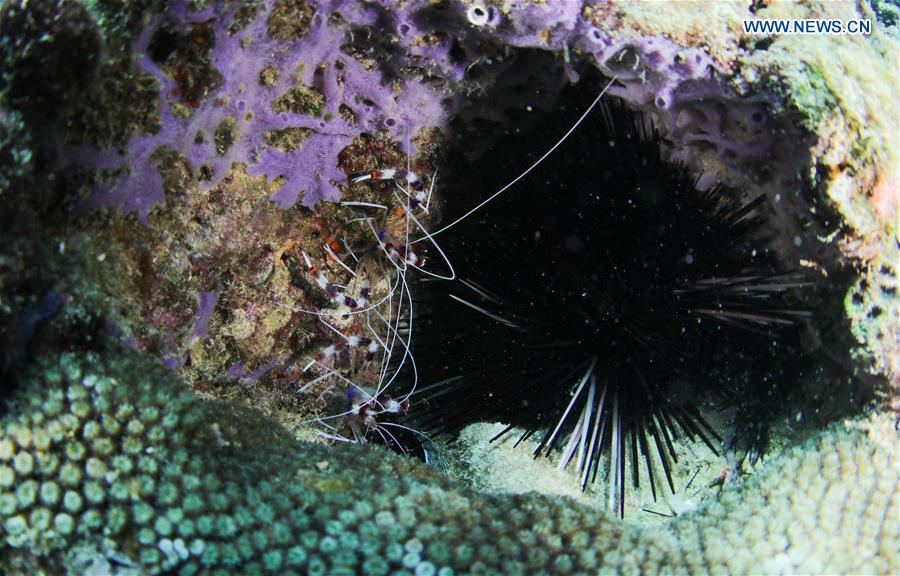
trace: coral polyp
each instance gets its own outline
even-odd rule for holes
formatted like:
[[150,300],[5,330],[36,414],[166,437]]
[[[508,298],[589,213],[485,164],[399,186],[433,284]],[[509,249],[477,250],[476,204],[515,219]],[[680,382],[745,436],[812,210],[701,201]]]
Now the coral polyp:
[[[624,525],[609,515],[569,501],[539,495],[491,496],[473,492],[409,458],[401,458],[382,449],[300,442],[256,412],[237,405],[204,401],[191,393],[167,371],[134,354],[47,357],[34,365],[21,390],[19,415],[0,420],[0,537],[4,572],[15,574],[282,574],[441,574],[478,573],[491,574],[651,572],[891,572],[897,569],[897,456],[885,435],[891,424],[884,418],[831,429],[777,458],[757,477],[668,526],[644,530]],[[844,538],[848,528],[869,535],[858,543]],[[771,512],[765,521],[757,512],[764,504]],[[734,541],[746,544],[727,554]]]

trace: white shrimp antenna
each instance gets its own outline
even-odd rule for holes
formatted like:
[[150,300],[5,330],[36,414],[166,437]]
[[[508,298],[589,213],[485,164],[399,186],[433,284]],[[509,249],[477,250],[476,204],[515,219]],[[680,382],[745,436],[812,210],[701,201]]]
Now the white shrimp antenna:
[[596,106],[617,79],[615,75],[607,84],[594,100],[578,119],[562,137],[533,164],[511,181],[496,192],[457,219],[424,237],[411,241],[411,245],[427,239],[433,242],[433,237],[453,227],[479,210],[515,184],[527,175],[539,165],[559,147],[577,128]]

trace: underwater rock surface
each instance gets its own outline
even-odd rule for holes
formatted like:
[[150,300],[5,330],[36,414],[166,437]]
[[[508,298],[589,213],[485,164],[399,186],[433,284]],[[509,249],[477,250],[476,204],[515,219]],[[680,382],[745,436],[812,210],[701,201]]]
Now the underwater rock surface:
[[[635,2],[262,0],[251,2],[5,0],[0,15],[0,198],[8,208],[0,217],[0,338],[5,405],[0,442],[0,570],[9,573],[398,573],[795,572],[898,572],[898,477],[896,411],[900,405],[900,311],[895,294],[900,253],[896,84],[899,35],[886,7],[826,2],[645,4]],[[609,92],[652,117],[671,146],[670,154],[705,177],[772,198],[779,255],[822,274],[853,276],[839,319],[850,323],[860,370],[883,378],[873,416],[832,425],[663,527],[637,528],[561,496],[488,496],[449,480],[435,470],[380,449],[296,441],[298,421],[324,408],[297,395],[306,360],[337,340],[303,310],[342,310],[306,269],[305,257],[363,291],[332,259],[382,246],[346,201],[381,204],[389,214],[405,206],[389,181],[350,182],[354,175],[407,166],[436,191],[431,225],[454,194],[435,176],[453,119],[469,125],[526,126],[528,113],[551,114],[563,85],[582,76],[587,66],[615,80]],[[744,18],[878,18],[886,19],[870,36],[749,36],[740,29]],[[378,296],[391,290],[383,272],[371,272],[365,289]],[[401,218],[385,219],[386,237],[402,234]],[[476,154],[486,143],[475,139],[462,144]],[[340,329],[353,329],[353,319],[334,320]]]
[[[147,22],[135,17],[125,25],[106,30],[115,57],[101,71],[101,81],[82,115],[69,121],[55,140],[60,164],[81,193],[76,213],[93,213],[100,206],[135,214],[148,230],[140,231],[111,212],[112,226],[91,223],[103,251],[120,270],[141,270],[142,288],[126,281],[110,287],[112,301],[138,300],[117,321],[139,348],[154,348],[176,365],[197,354],[191,313],[202,293],[218,292],[220,310],[211,314],[206,360],[248,373],[279,364],[288,352],[276,340],[309,340],[286,306],[302,298],[287,287],[264,289],[265,294],[223,295],[222,283],[238,272],[234,260],[254,262],[254,273],[263,274],[271,257],[289,243],[288,255],[300,261],[297,247],[314,243],[291,207],[299,201],[305,207],[370,193],[347,187],[348,175],[403,164],[403,158],[347,148],[361,134],[372,134],[381,147],[415,155],[413,169],[430,175],[440,160],[441,133],[454,115],[467,121],[517,122],[519,108],[543,111],[580,66],[593,66],[616,81],[609,91],[651,114],[672,146],[672,160],[685,161],[705,176],[745,189],[747,196],[767,192],[782,241],[778,248],[787,259],[826,273],[849,263],[860,270],[858,283],[846,296],[859,354],[872,364],[872,370],[896,379],[898,311],[891,295],[896,288],[898,190],[896,126],[890,79],[896,68],[896,40],[876,29],[871,36],[749,37],[739,29],[742,18],[754,17],[741,2],[716,2],[716,26],[703,5],[643,8],[640,4],[263,2],[241,7],[213,0],[202,7],[176,1]],[[848,4],[829,3],[764,7],[756,11],[755,18],[847,18],[867,16]],[[324,238],[338,238],[350,218],[318,205],[314,217]],[[559,55],[558,65],[528,61],[533,52]],[[244,236],[235,233],[244,223],[276,232]],[[244,292],[259,293],[258,278],[240,279]],[[160,300],[129,294],[140,290],[167,295]],[[496,86],[492,102],[472,98]],[[233,205],[224,214],[209,201]],[[200,362],[199,372],[221,372]]]

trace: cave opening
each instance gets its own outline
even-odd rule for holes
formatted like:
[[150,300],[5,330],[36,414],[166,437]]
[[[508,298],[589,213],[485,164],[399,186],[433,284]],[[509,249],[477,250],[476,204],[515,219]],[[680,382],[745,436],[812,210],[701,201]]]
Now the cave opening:
[[[621,515],[629,492],[648,486],[655,501],[658,490],[678,492],[679,439],[702,443],[714,454],[752,463],[769,449],[773,437],[800,439],[806,430],[857,408],[867,397],[854,374],[841,300],[853,273],[843,268],[826,280],[799,265],[798,243],[785,236],[774,198],[787,192],[777,183],[744,187],[732,185],[728,173],[710,178],[685,161],[658,118],[614,97],[607,97],[556,151],[501,196],[439,236],[460,278],[455,283],[420,281],[415,288],[421,328],[413,343],[420,372],[410,419],[425,431],[455,434],[473,422],[500,422],[505,426],[498,438],[515,429],[515,439],[575,471],[583,488],[600,478]],[[544,154],[583,114],[609,79],[589,67],[577,70],[581,80],[570,84],[559,61],[539,52],[526,52],[454,118],[439,164],[441,198],[439,230],[503,187]],[[549,65],[559,68],[559,83],[547,82]]]

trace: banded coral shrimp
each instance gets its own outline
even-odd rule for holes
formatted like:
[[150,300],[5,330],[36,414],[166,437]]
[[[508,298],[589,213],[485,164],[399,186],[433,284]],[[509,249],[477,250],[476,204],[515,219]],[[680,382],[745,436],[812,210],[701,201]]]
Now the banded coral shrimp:
[[[342,225],[357,232],[354,237],[329,238],[314,252],[301,250],[304,272],[311,285],[324,294],[331,309],[300,309],[301,313],[314,316],[322,334],[331,341],[296,366],[303,381],[296,392],[315,397],[323,415],[306,422],[315,426],[317,435],[331,442],[366,444],[373,441],[387,445],[401,452],[416,451],[424,460],[430,460],[433,452],[423,447],[432,445],[427,435],[394,420],[405,414],[417,382],[418,372],[411,348],[415,314],[410,282],[410,273],[449,280],[454,278],[453,267],[439,246],[433,242],[430,247],[439,257],[434,260],[444,271],[434,272],[422,246],[413,249],[409,240],[413,233],[430,234],[427,227],[434,214],[432,202],[436,172],[425,178],[412,169],[412,158],[406,157],[406,168],[385,167],[350,176],[341,207],[354,212]],[[411,389],[399,398],[391,393],[401,374]],[[368,155],[372,163],[396,162],[396,156],[380,153]],[[362,143],[347,153],[366,158],[371,143]],[[416,161],[425,169],[424,161]]]
[[[453,263],[433,236],[455,225],[513,186],[551,154],[577,127],[577,122],[546,154],[515,179],[462,217],[433,233],[427,227],[434,217],[432,201],[437,170],[425,179],[412,166],[408,156],[405,168],[378,165],[350,177],[350,185],[369,184],[359,198],[352,196],[341,201],[341,206],[361,210],[361,216],[347,220],[347,224],[363,224],[376,244],[364,255],[355,254],[345,239],[338,244],[323,243],[321,260],[335,262],[344,275],[359,279],[365,266],[376,266],[374,276],[389,279],[381,297],[373,295],[367,283],[356,298],[348,292],[348,287],[333,283],[307,253],[302,253],[308,276],[342,309],[334,312],[303,310],[317,317],[334,342],[315,353],[303,367],[303,373],[315,375],[298,389],[299,393],[317,393],[326,415],[306,422],[318,426],[317,434],[331,442],[368,443],[372,432],[384,443],[407,451],[398,435],[405,434],[418,444],[435,446],[429,437],[413,427],[387,420],[406,414],[418,386],[418,369],[411,348],[413,334],[414,304],[408,273],[413,270],[430,280],[457,281]],[[444,272],[435,272],[426,267],[422,246],[433,248],[442,261]],[[395,399],[389,392],[406,366],[412,374],[402,382],[403,394]],[[465,285],[483,294],[474,282],[460,281]],[[584,115],[598,103],[606,92],[607,86]],[[434,455],[423,448],[425,461]],[[473,307],[472,303],[457,297],[465,305]],[[340,320],[341,326],[332,325],[335,320]]]

